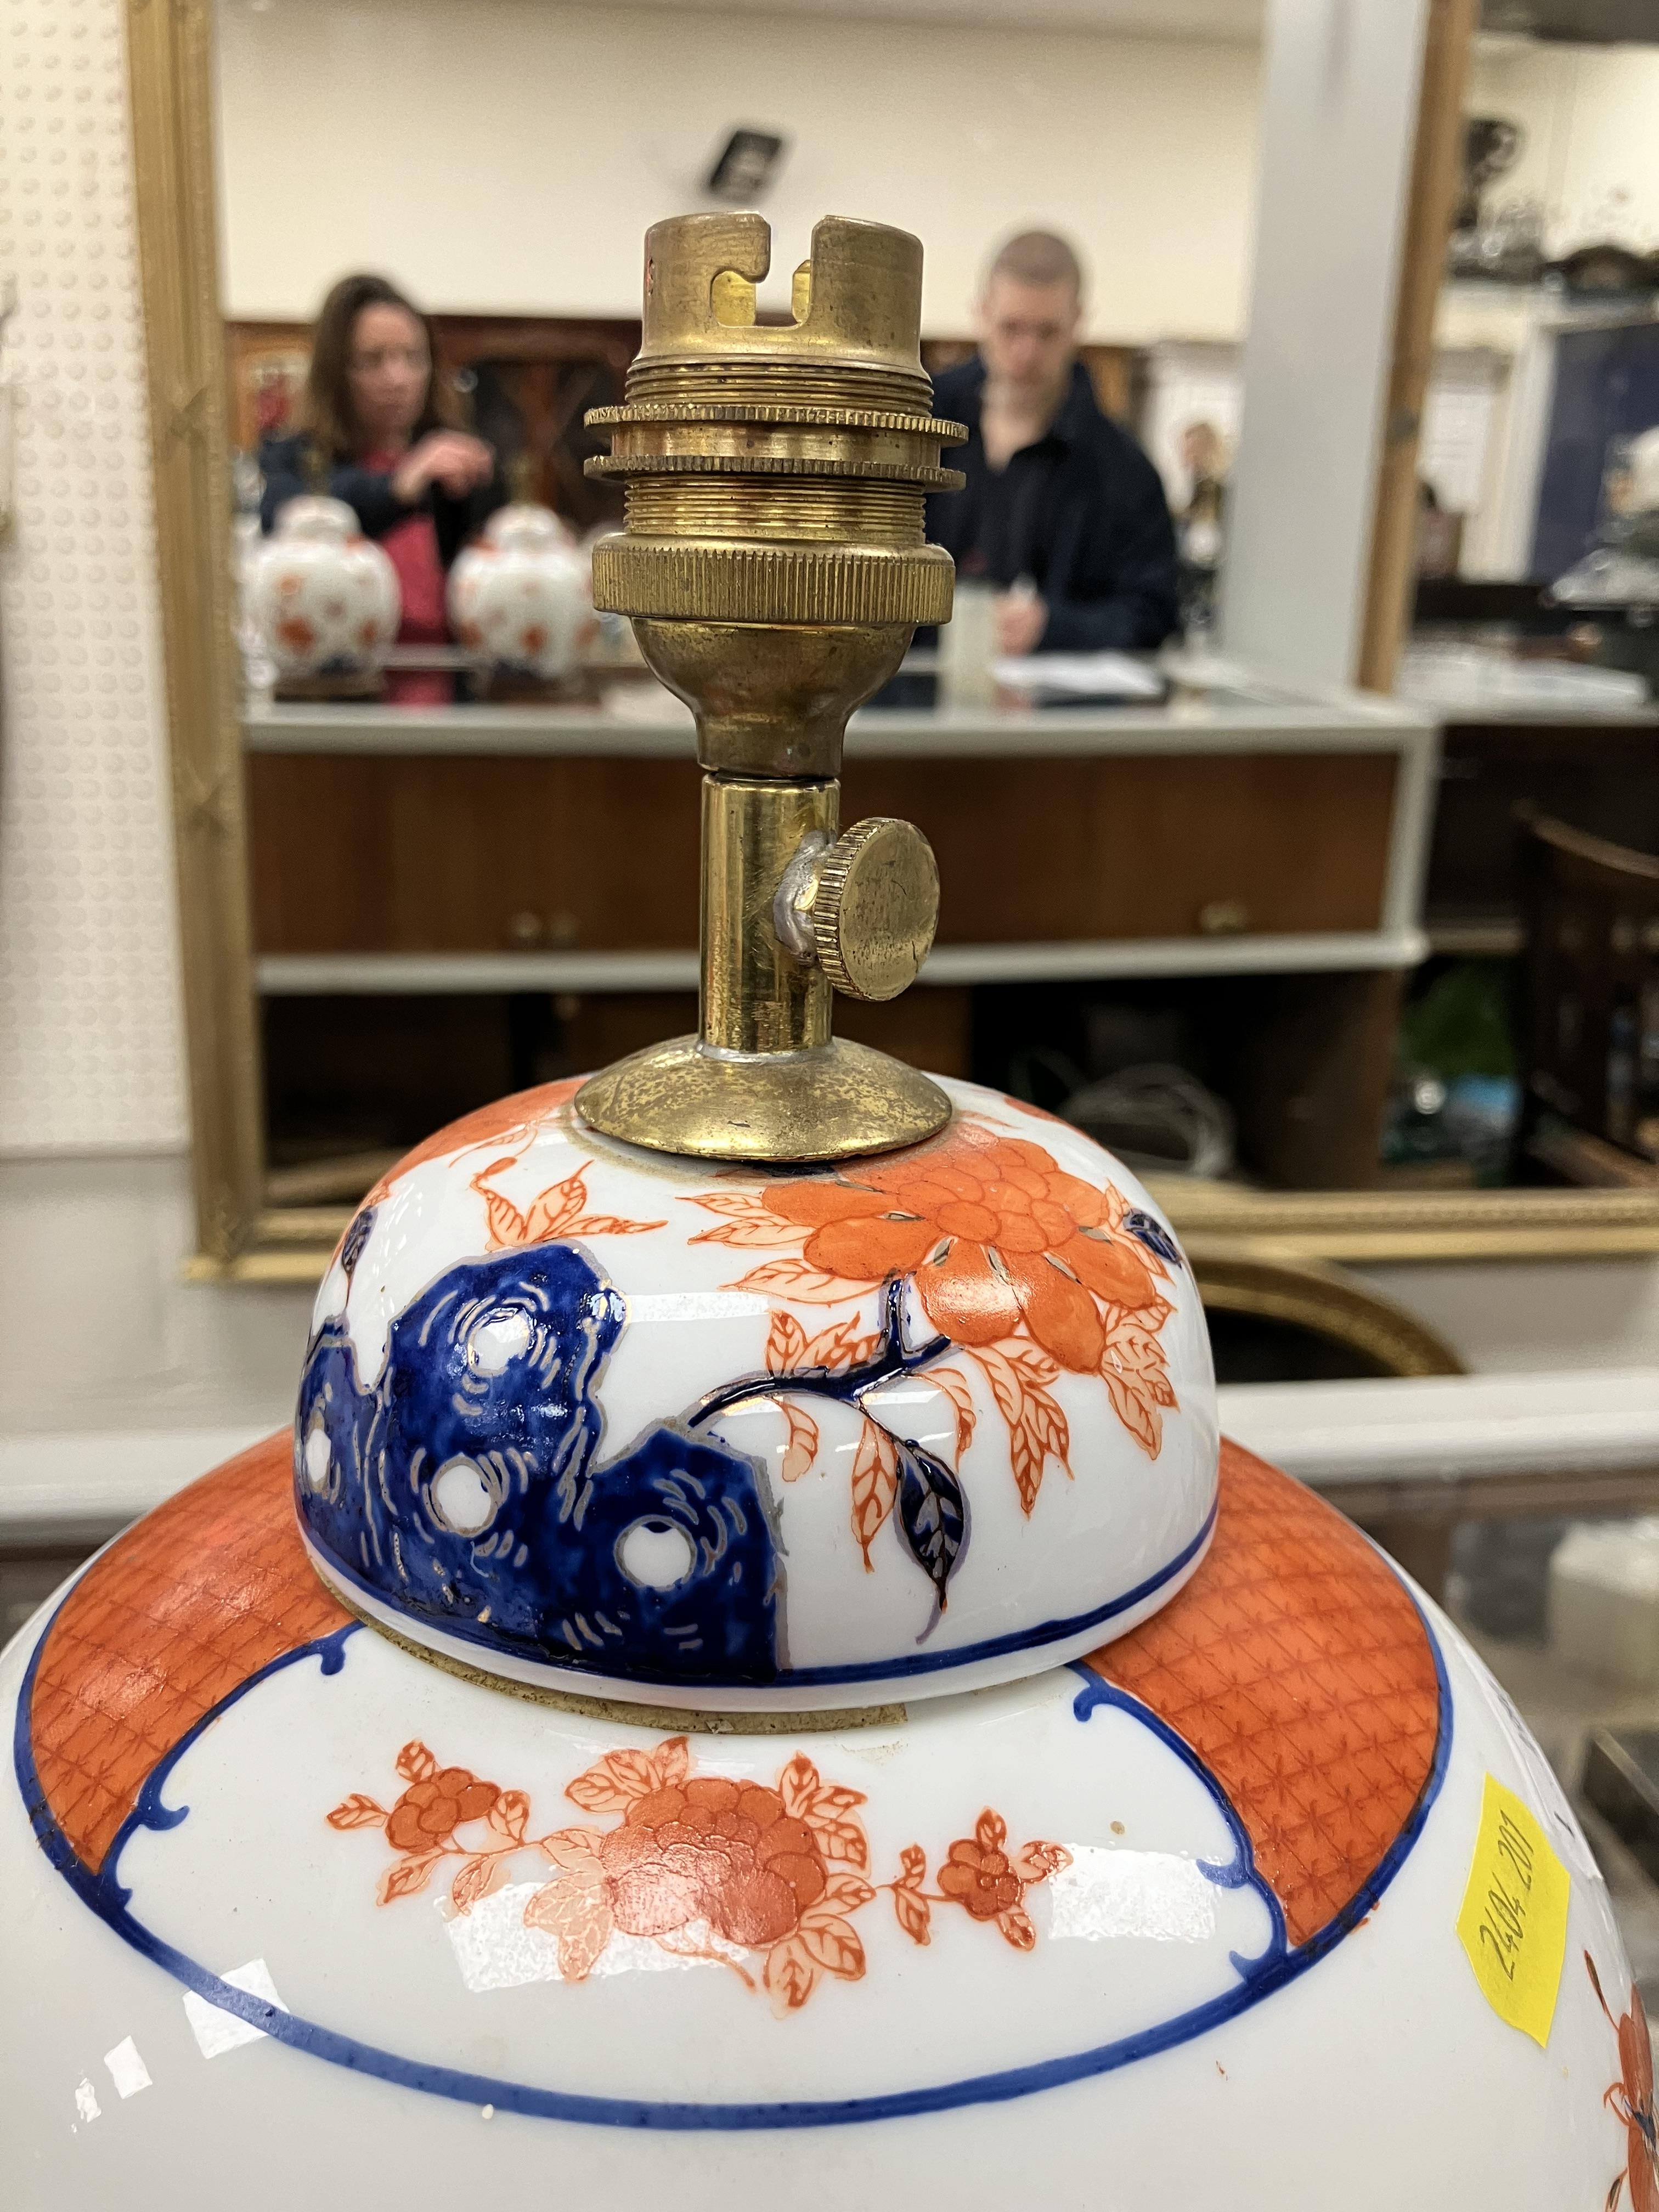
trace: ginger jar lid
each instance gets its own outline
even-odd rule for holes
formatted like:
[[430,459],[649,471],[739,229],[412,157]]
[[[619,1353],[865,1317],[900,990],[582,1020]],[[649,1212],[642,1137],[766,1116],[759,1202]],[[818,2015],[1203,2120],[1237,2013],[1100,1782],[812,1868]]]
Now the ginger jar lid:
[[356,512],[345,501],[321,494],[304,494],[288,501],[277,510],[272,534],[275,538],[343,545],[363,536]]
[[575,539],[568,526],[550,507],[530,501],[514,501],[492,514],[479,533],[482,544],[497,550],[568,555],[574,560],[576,556]]
[[1198,1292],[1168,1224],[1136,1181],[1083,1133],[989,1091],[950,1083],[951,1122],[925,1145],[824,1170],[729,1169],[617,1143],[578,1119],[570,1082],[511,1097],[436,1134],[382,1180],[354,1220],[319,1293],[298,1407],[294,1462],[300,1522],[317,1565],[340,1598],[374,1622],[469,1671],[611,1698],[681,1708],[843,1708],[939,1693],[1033,1673],[1094,1648],[1157,1609],[1198,1565],[1212,1526],[1218,1444],[1212,1369]]

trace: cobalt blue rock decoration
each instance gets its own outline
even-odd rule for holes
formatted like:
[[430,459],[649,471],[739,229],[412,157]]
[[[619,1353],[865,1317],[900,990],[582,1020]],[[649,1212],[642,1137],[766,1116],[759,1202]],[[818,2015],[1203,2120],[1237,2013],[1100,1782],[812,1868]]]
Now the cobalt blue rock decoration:
[[325,1322],[307,1354],[296,1425],[296,1489],[302,1526],[326,1563],[358,1591],[461,1637],[543,1662],[626,1669],[638,1677],[764,1683],[775,1674],[776,1553],[753,1463],[709,1435],[694,1438],[660,1423],[602,1468],[592,1464],[604,1427],[595,1388],[623,1323],[623,1300],[574,1245],[551,1243],[452,1267],[392,1321],[386,1364],[373,1389],[360,1388],[354,1351],[340,1319]]

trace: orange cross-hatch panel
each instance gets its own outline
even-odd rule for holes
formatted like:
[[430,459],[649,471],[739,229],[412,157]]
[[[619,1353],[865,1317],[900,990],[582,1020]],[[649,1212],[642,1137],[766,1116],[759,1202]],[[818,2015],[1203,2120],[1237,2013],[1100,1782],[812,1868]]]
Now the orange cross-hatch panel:
[[1218,1533],[1201,1569],[1170,1604],[1134,1631],[1090,1656],[1087,1666],[1146,1705],[1189,1745],[1219,1782],[1252,1839],[1256,1868],[1281,1902],[1293,1948],[1325,1926],[1362,1888],[1411,1814],[1433,1766],[1440,1728],[1438,1668],[1425,1621],[1399,1576],[1352,1525],[1304,1487],[1236,1445],[1223,1443]]
[[151,1771],[206,1714],[270,1662],[350,1620],[314,1573],[298,1538],[291,1493],[292,1435],[286,1430],[242,1453],[139,1522],[97,1559],[68,1595],[48,1629],[34,1683],[30,1725],[35,1766],[50,1809],[79,1858],[96,1871]]

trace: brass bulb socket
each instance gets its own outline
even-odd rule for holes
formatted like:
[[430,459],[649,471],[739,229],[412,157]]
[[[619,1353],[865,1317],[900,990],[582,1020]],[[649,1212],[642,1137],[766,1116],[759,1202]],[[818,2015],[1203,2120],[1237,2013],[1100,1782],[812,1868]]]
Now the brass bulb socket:
[[[587,463],[589,473],[624,485],[626,526],[593,550],[594,607],[631,616],[646,663],[695,712],[704,781],[700,1035],[632,1058],[589,1081],[577,1109],[596,1129],[659,1149],[751,1160],[831,1159],[916,1141],[949,1118],[946,1095],[913,1069],[830,1037],[831,985],[868,999],[891,997],[913,978],[932,939],[938,876],[924,838],[902,823],[866,823],[837,841],[838,780],[847,717],[896,672],[915,626],[949,619],[953,573],[948,556],[925,543],[925,498],[962,480],[940,465],[940,449],[967,434],[931,415],[931,385],[920,360],[921,245],[884,226],[827,218],[815,228],[811,258],[793,273],[792,323],[760,323],[756,289],[769,266],[770,231],[757,215],[680,217],[648,233],[641,347],[619,405],[593,411],[589,424],[611,433],[611,452]],[[785,878],[814,857],[810,917],[778,902]]]

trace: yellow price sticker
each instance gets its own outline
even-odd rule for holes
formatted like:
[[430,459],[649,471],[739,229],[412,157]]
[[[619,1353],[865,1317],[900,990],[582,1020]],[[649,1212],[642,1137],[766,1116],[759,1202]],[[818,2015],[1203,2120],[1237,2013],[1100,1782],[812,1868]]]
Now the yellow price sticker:
[[1571,1876],[1525,1803],[1488,1773],[1486,1778],[1480,1829],[1456,1930],[1480,1988],[1498,2015],[1543,2046],[1548,2043],[1565,1950]]

